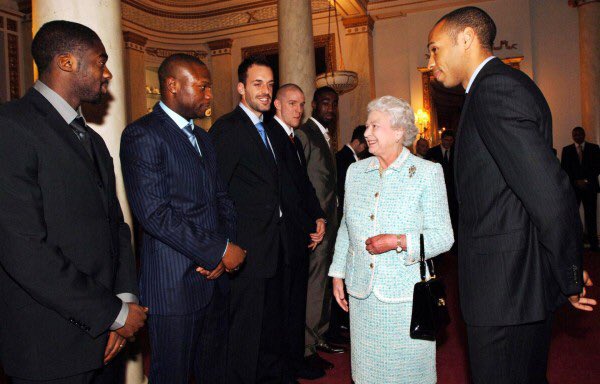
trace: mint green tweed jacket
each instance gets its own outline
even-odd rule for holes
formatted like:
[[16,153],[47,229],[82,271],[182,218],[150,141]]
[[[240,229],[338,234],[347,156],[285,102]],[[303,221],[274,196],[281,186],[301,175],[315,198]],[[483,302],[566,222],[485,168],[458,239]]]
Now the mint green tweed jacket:
[[[380,177],[378,159],[373,157],[352,164],[348,170],[345,187],[344,215],[337,236],[333,261],[329,270],[329,276],[344,279],[349,294],[359,299],[368,297],[373,292],[380,301],[393,303],[412,301],[413,285],[420,280],[418,262],[420,251],[419,234],[424,233],[425,255],[427,259],[449,250],[454,241],[448,207],[443,173],[441,165],[416,157],[405,148],[396,159]],[[378,255],[370,255],[366,250],[365,239],[380,234],[406,234],[408,250],[398,253],[394,250]]]

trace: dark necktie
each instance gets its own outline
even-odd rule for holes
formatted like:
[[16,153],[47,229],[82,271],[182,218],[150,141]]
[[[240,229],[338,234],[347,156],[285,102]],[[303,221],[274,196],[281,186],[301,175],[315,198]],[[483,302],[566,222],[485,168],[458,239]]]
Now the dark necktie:
[[86,151],[92,160],[94,159],[91,140],[89,132],[84,120],[82,116],[78,116],[71,122],[70,126],[79,139],[83,146]]
[[445,164],[449,164],[449,151],[447,148],[444,154],[444,160]]
[[290,133],[289,136],[289,138],[293,145],[294,143],[295,145],[295,138],[293,133]]

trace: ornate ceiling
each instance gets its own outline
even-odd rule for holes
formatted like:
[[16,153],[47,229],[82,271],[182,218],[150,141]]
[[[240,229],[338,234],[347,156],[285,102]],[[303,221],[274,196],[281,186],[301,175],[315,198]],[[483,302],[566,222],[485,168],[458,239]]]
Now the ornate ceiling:
[[[259,33],[269,28],[277,28],[277,0],[121,0],[124,28],[142,34],[158,41],[173,42],[179,40],[183,43],[207,41],[229,36],[233,33]],[[406,16],[408,13],[419,12],[456,5],[462,5],[493,0],[337,0],[337,9],[339,17],[348,18],[369,15],[374,20]],[[334,0],[311,0],[315,23],[327,23],[327,11]],[[27,13],[31,12],[31,0],[13,0],[22,12]]]

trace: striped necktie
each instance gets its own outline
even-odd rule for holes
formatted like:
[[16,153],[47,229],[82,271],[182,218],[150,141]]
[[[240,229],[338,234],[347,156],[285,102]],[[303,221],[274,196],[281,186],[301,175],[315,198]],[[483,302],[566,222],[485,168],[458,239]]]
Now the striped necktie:
[[188,124],[182,128],[183,132],[187,135],[188,139],[194,148],[196,149],[200,156],[202,156],[202,154],[196,137],[193,133],[193,129],[194,129],[191,123],[189,124]]

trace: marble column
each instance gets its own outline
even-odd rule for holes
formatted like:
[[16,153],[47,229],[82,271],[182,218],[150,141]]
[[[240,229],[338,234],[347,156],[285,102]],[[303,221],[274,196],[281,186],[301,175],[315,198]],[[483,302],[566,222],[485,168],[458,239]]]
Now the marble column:
[[352,17],[342,19],[346,34],[345,36],[344,53],[345,69],[355,71],[358,75],[358,83],[355,89],[342,96],[345,109],[349,112],[340,118],[340,136],[339,145],[342,145],[350,140],[353,129],[358,125],[365,123],[367,117],[366,106],[375,96],[375,85],[373,51],[373,41],[372,32],[374,25],[374,20],[368,15]]
[[570,4],[578,8],[579,22],[580,69],[581,89],[582,119],[582,125],[588,133],[590,141],[600,142],[600,53],[599,49],[600,45],[600,1],[596,0],[571,0]]
[[[126,222],[132,227],[132,219],[123,184],[119,155],[119,151],[121,134],[126,124],[126,98],[123,54],[124,50],[121,22],[121,5],[120,1],[104,0],[88,0],[84,1],[70,0],[32,0],[32,21],[33,35],[44,23],[54,20],[67,20],[81,23],[93,29],[100,37],[105,47],[109,57],[107,65],[113,75],[109,88],[110,96],[106,104],[99,106],[103,110],[85,108],[85,113],[90,126],[102,136],[113,158],[117,187],[117,192]],[[127,366],[127,384],[138,384],[144,382],[142,358],[141,353],[131,357]]]
[[211,52],[211,73],[213,97],[211,111],[211,120],[214,121],[223,115],[231,111],[234,107],[233,94],[234,90],[232,76],[232,63],[231,50],[233,39],[222,39],[213,41],[207,43]]
[[146,96],[145,62],[144,58],[145,52],[145,46],[147,42],[147,38],[130,31],[125,31],[123,34],[125,46],[124,56],[126,87],[127,122],[130,123],[147,113]]
[[310,1],[287,0],[278,0],[278,24],[279,58],[279,84],[294,83],[301,87],[304,92],[306,100],[304,119],[308,118],[312,112],[311,103],[315,88],[315,79],[316,75],[312,20],[312,10]]

